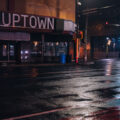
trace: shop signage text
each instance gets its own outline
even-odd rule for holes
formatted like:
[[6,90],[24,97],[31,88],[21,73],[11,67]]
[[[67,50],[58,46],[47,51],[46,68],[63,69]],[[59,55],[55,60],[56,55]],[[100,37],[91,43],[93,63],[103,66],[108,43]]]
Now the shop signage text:
[[24,28],[36,29],[45,30],[54,30],[55,28],[55,18],[47,17],[43,17],[34,15],[20,14],[14,13],[0,12],[0,27],[9,27]]

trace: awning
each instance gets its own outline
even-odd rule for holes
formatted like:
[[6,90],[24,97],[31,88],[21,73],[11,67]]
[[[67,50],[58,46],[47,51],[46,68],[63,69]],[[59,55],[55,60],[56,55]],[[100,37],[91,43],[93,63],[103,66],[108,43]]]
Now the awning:
[[30,41],[30,34],[29,33],[15,32],[0,32],[0,40],[4,40],[15,41]]

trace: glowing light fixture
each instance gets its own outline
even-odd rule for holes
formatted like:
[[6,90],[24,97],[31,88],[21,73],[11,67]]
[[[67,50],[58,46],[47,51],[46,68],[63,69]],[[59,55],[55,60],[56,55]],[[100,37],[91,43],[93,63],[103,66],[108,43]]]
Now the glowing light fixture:
[[35,47],[39,44],[37,43],[39,42],[35,41],[33,42]]
[[111,44],[111,40],[108,40],[107,45],[110,46]]
[[80,7],[82,4],[79,0],[77,3]]

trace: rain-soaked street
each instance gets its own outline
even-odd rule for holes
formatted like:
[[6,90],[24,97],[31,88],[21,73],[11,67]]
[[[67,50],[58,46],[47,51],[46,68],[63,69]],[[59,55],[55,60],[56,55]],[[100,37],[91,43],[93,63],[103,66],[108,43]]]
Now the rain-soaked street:
[[87,65],[74,65],[40,66],[34,65],[36,66],[29,66],[23,67],[25,66],[1,67],[0,70],[0,119],[3,120],[120,120],[120,60],[106,59],[97,61],[93,64]]

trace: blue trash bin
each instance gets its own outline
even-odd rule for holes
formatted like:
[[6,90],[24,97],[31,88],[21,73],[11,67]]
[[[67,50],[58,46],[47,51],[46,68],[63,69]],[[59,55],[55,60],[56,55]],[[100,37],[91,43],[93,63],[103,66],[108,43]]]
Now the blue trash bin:
[[66,55],[65,54],[61,54],[60,57],[60,63],[65,64],[66,62]]

